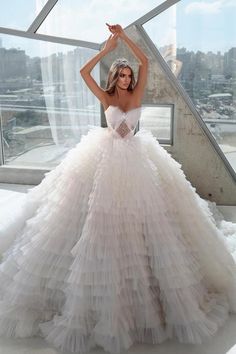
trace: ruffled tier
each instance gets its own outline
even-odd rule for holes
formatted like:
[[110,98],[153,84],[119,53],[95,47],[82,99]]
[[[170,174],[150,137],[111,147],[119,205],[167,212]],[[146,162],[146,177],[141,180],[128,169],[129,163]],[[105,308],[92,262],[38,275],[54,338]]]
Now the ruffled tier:
[[[199,263],[201,264],[205,278],[217,288],[223,290],[227,295],[230,305],[230,312],[236,312],[236,290],[235,286],[236,282],[236,266],[234,256],[234,250],[236,247],[236,224],[222,221],[220,225],[217,224],[209,207],[208,203],[197,194],[196,190],[186,178],[180,164],[172,158],[170,154],[164,149],[159,144],[154,137],[149,131],[143,130],[139,132],[142,136],[143,146],[146,146],[146,153],[158,170],[159,175],[161,182],[162,189],[166,196],[166,205],[173,220],[179,227],[183,236],[188,243],[191,249],[196,249],[198,252]],[[222,226],[227,224],[228,228]],[[230,232],[226,232],[230,229]]]
[[[206,338],[214,334],[224,322],[233,306],[228,290],[235,279],[235,264],[226,247],[222,235],[216,226],[208,207],[186,179],[179,164],[160,146],[151,133],[142,130],[130,139],[114,139],[107,129],[97,127],[92,129],[55,169],[48,173],[40,185],[32,189],[27,195],[24,209],[16,224],[13,244],[5,253],[0,269],[1,298],[0,309],[0,334],[19,337],[41,335],[48,341],[64,351],[84,353],[97,345],[112,353],[120,353],[136,342],[149,343],[160,343],[168,338],[176,337],[181,342],[200,343]],[[17,228],[21,224],[20,232]]]

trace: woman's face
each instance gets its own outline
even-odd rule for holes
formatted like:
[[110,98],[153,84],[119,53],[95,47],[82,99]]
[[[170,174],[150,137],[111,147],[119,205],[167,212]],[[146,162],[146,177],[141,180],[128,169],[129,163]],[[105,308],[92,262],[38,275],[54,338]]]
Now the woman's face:
[[121,89],[128,89],[129,86],[131,81],[131,72],[130,68],[123,68],[119,74],[118,80],[117,82],[117,86]]

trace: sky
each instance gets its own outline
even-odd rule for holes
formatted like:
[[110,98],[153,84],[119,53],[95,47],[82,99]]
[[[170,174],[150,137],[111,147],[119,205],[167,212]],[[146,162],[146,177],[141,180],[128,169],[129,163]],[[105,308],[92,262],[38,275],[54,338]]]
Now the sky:
[[177,28],[179,28],[178,36],[179,38],[178,43],[178,47],[184,46],[194,50],[197,48],[202,48],[204,52],[209,51],[217,52],[219,50],[226,51],[232,47],[236,47],[236,24],[235,20],[236,16],[236,0],[192,1],[186,0],[179,3],[180,7],[177,16]]
[[[178,47],[184,47],[188,50],[200,50],[204,52],[211,51],[215,52],[219,51],[223,53],[232,47],[236,47],[236,26],[235,22],[236,14],[236,0],[181,0],[174,6],[149,21],[144,27],[151,38],[158,48],[173,43]],[[62,36],[95,42],[102,42],[109,36],[104,22],[119,23],[124,27],[131,23],[164,1],[162,0],[115,0],[93,0],[89,1],[79,0],[59,0],[38,32],[58,36]],[[6,27],[26,30],[44,4],[47,0],[11,0],[13,5],[9,6],[9,2],[1,1],[0,8],[0,27]],[[38,41],[0,34],[2,46],[7,48],[12,47],[24,49],[28,55],[33,56],[40,55]],[[52,51],[66,51],[72,47],[52,44],[50,46]]]

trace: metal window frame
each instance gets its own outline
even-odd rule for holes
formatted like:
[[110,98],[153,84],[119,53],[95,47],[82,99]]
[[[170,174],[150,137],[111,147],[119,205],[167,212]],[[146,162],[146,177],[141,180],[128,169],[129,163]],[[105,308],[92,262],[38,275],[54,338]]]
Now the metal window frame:
[[43,41],[55,43],[68,45],[73,46],[83,47],[91,49],[99,50],[101,48],[100,47],[99,43],[83,41],[81,40],[72,39],[59,37],[36,33],[24,31],[8,28],[0,27],[0,34],[2,33],[3,34],[17,36],[26,38],[30,39]]
[[230,163],[225,156],[223,152],[210,131],[203,120],[199,113],[196,109],[194,104],[189,96],[179,81],[175,76],[153,42],[150,38],[145,30],[142,24],[139,29],[144,37],[146,42],[148,43],[149,48],[152,52],[165,74],[167,79],[171,82],[171,84],[177,91],[184,101],[199,124],[200,127],[209,140],[216,152],[220,157],[227,169],[229,173],[236,183],[236,173]]
[[[56,4],[57,4],[58,0],[48,0],[39,13],[28,28],[26,31],[22,30],[14,29],[7,27],[0,27],[0,33],[16,36],[51,42],[70,45],[84,47],[99,50],[104,41],[99,43],[97,42],[84,41],[79,39],[75,39],[64,37],[55,36],[37,33],[37,32],[41,25],[45,20]],[[127,28],[134,25],[140,26],[167,9],[173,5],[182,0],[163,0],[163,2],[152,10],[147,13],[126,27]]]
[[3,164],[4,166],[4,153],[3,138],[3,134],[2,119],[2,115],[0,110],[0,168],[1,168]]
[[39,13],[29,27],[27,31],[30,32],[35,33],[41,25],[42,23],[46,18],[54,7],[58,1],[59,0],[48,0],[43,7]]
[[[231,176],[236,182],[236,174],[234,170],[227,159],[204,122],[194,105],[192,101],[165,61],[143,27],[143,25],[181,0],[166,0],[155,8],[127,26],[126,29],[132,26],[136,26],[140,33],[145,39],[149,45],[150,49],[156,58],[161,67],[165,73],[167,78],[176,89],[179,94],[180,94],[187,105],[203,131],[207,136],[213,147],[222,160]],[[92,49],[99,50],[104,42],[99,43],[80,40],[47,35],[37,33],[37,31],[50,12],[59,0],[48,0],[40,12],[36,17],[29,27],[27,31],[25,31],[4,27],[0,27],[0,33],[32,39],[74,46],[84,47]],[[2,139],[2,131],[0,137],[0,165],[3,160]],[[173,124],[172,126],[172,135],[173,133]],[[1,121],[0,123],[0,130],[1,128]],[[174,125],[174,118],[173,123]]]
[[[154,107],[166,107],[170,108],[170,138],[168,139],[160,139],[162,138],[155,137],[158,141],[160,144],[164,145],[173,146],[174,142],[174,133],[173,135],[174,129],[174,116],[175,104],[173,103],[167,103],[155,104],[149,103],[145,103],[141,106],[145,108]],[[137,128],[139,129],[143,129],[140,126],[140,120],[139,120]],[[146,129],[145,126],[143,128]]]
[[159,5],[152,10],[147,13],[126,27],[126,29],[132,26],[141,26],[145,23],[149,21],[154,17],[155,17],[172,6],[173,5],[182,0],[167,0],[165,1],[164,1]]

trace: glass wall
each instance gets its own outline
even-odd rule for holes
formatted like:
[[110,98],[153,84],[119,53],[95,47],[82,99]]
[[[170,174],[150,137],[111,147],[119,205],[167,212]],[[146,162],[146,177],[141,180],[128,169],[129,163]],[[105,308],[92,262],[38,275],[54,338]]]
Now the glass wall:
[[21,30],[27,30],[30,25],[46,3],[48,1],[46,0],[13,0],[9,1],[1,1],[0,22],[0,27],[6,27]]
[[182,0],[145,24],[144,28],[194,103],[196,108],[228,160],[236,172],[236,46],[235,42],[236,32],[236,25],[235,21],[236,11],[235,1],[215,1],[199,2],[188,0]]
[[94,0],[89,2],[82,0],[60,0],[52,10],[39,28],[37,33],[41,33],[56,36],[79,39],[81,40],[93,42],[101,42],[109,36],[109,33],[105,24],[109,22],[113,24],[120,23],[124,28],[137,19],[165,1],[163,0],[154,0],[142,1],[132,0],[126,1],[122,0],[118,0],[110,2],[106,0]]
[[163,144],[173,144],[173,129],[174,105],[157,105],[153,106],[149,105],[144,105],[141,117],[139,121],[139,129],[143,128],[151,131],[154,136]]
[[[79,70],[82,65],[97,52],[94,50],[28,39],[5,35],[0,35],[1,42],[0,55],[0,114],[2,130],[2,145],[4,164],[25,167],[51,168],[60,162],[70,148],[80,141],[81,136],[87,132],[90,125],[100,125],[100,106],[97,100],[82,81]],[[99,81],[99,65],[93,72],[95,79]]]
[[[74,146],[87,131],[90,125],[101,125],[99,102],[81,80],[79,69],[97,51],[89,49],[0,34],[0,119],[2,134],[0,155],[3,151],[3,164],[8,165],[45,168],[51,168],[60,162],[70,148]],[[204,1],[181,0],[147,22],[143,27],[166,61],[192,100],[199,113],[236,172],[236,49],[235,43],[236,27],[234,20],[236,10],[235,1]],[[53,36],[69,37],[94,42],[100,42],[106,39],[109,33],[105,25],[108,18],[111,23],[120,23],[125,27],[165,1],[151,0],[139,4],[134,0],[127,2],[119,0],[108,6],[104,0],[96,0],[88,3],[74,0],[59,0],[39,28],[37,32]],[[144,111],[139,127],[150,128],[161,143],[172,143],[173,113],[170,101],[163,101],[158,86],[158,63],[154,53],[149,49],[150,44],[135,26],[130,26],[126,31],[145,51],[149,57],[150,69],[151,74],[145,91],[144,104]],[[13,0],[10,12],[8,3],[1,5],[0,26],[26,30],[46,3],[46,0],[23,0],[19,2]],[[104,87],[107,73],[112,62],[117,56],[124,56],[128,58],[137,75],[137,62],[125,45],[119,44],[118,48],[104,59],[101,68],[101,82],[99,64],[95,68],[93,74],[96,80]],[[104,115],[101,126],[105,126]]]

